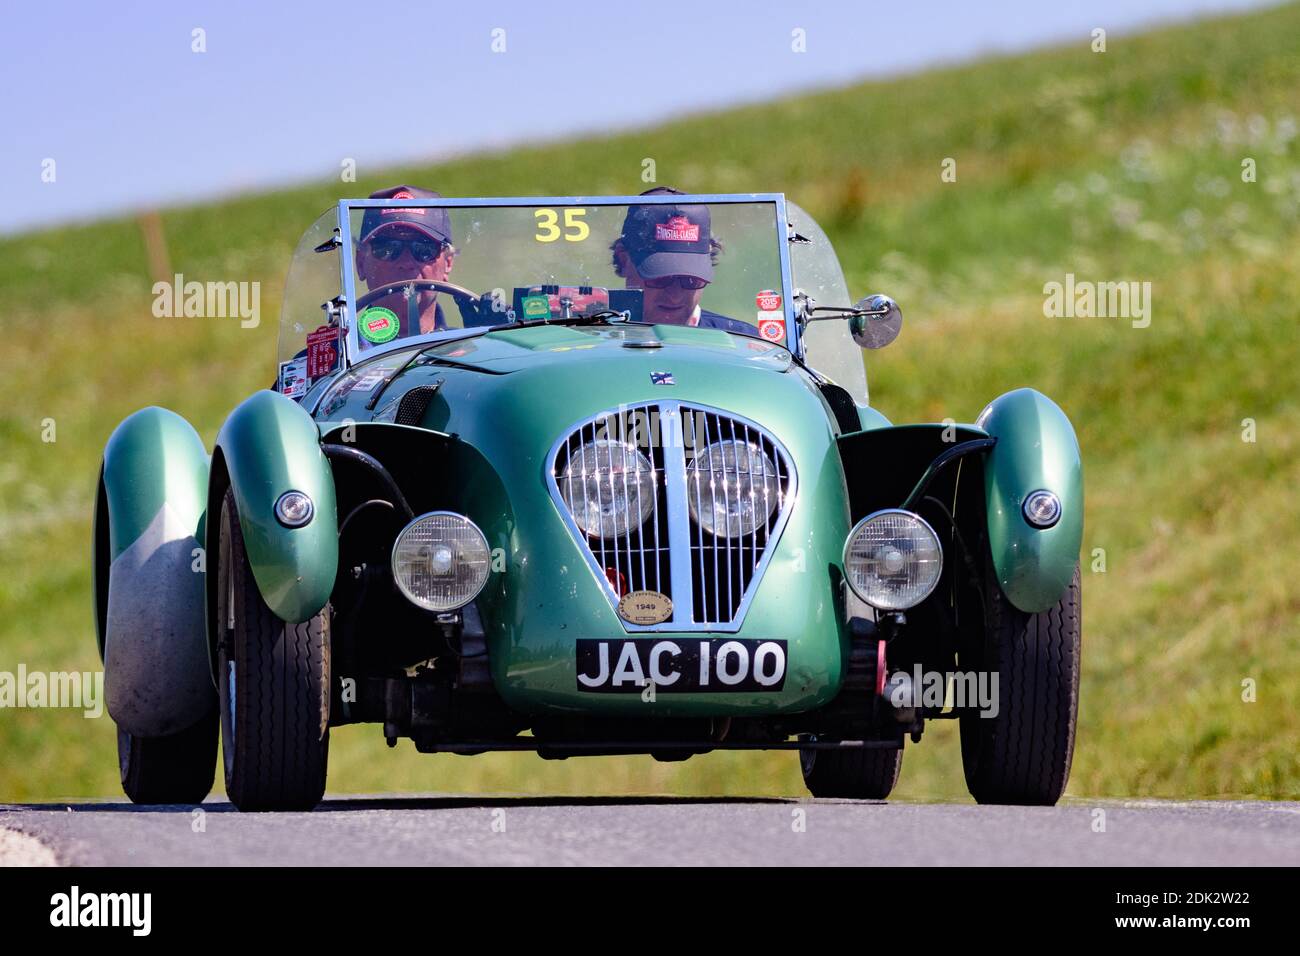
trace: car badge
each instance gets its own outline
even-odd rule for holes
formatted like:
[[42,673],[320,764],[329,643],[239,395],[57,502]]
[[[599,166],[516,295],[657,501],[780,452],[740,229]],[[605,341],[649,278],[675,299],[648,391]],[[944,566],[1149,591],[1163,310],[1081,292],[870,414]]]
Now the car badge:
[[661,623],[671,618],[673,611],[672,601],[669,597],[659,592],[647,590],[637,590],[626,594],[618,603],[618,613],[623,619],[635,625],[647,626]]
[[651,372],[650,375],[652,385],[660,385],[671,386],[675,385],[673,373],[669,372]]

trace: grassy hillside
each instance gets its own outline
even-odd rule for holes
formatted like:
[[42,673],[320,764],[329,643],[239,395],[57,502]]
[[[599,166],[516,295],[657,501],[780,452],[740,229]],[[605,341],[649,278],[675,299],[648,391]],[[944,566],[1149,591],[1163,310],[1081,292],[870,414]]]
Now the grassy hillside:
[[[868,360],[873,402],[895,421],[974,418],[990,397],[1030,383],[1055,398],[1076,423],[1085,459],[1084,656],[1080,726],[1070,795],[1300,796],[1300,253],[1300,7],[1291,7],[1109,42],[1108,53],[1091,53],[1087,36],[1064,48],[705,116],[608,139],[514,151],[163,213],[174,270],[193,278],[263,281],[262,325],[241,330],[237,320],[153,318],[141,232],[131,220],[50,231],[0,242],[5,401],[0,407],[0,671],[96,668],[87,551],[94,479],[104,441],[120,419],[145,403],[168,406],[189,418],[209,443],[230,407],[271,378],[279,290],[293,243],[331,201],[405,180],[458,196],[640,192],[643,158],[654,158],[659,181],[694,191],[783,191],[818,217],[834,239],[854,294],[885,290],[900,300],[908,320],[900,340]],[[331,759],[331,789],[567,793],[802,794],[793,754],[716,754],[673,765],[635,757],[546,762],[528,755],[421,758],[405,743],[389,753],[375,727],[336,731]],[[56,711],[0,711],[0,800],[119,794],[112,722]],[[1082,280],[1151,282],[1150,327],[1119,319],[1045,319],[1043,285],[1069,273]],[[907,754],[898,795],[915,800],[965,798],[954,726],[941,724]],[[956,159],[956,182],[940,181],[943,159]],[[1242,182],[1244,158],[1255,160],[1258,181]],[[56,441],[41,441],[44,419],[55,419]],[[1256,701],[1242,701],[1244,679],[1254,680]],[[1255,441],[1243,441],[1244,419],[1254,420]]]

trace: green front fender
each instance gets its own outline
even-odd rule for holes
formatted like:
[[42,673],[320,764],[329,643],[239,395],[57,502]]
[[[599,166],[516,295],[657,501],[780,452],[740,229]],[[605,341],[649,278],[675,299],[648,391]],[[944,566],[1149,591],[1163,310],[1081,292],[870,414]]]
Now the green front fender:
[[151,406],[129,416],[114,431],[105,449],[95,506],[92,561],[96,632],[105,675],[105,705],[119,728],[137,736],[164,736],[192,726],[212,707],[214,690],[206,664],[202,549],[207,495],[208,455],[196,431],[178,414]]
[[[1001,589],[1014,606],[1030,614],[1044,611],[1057,603],[1070,582],[1079,557],[1082,535],[1084,501],[1080,450],[1072,425],[1062,410],[1047,397],[1033,389],[1021,388],[1000,396],[987,406],[976,422],[998,441],[985,458],[984,470],[987,523],[992,560]],[[1041,489],[1052,491],[1059,497],[1063,511],[1058,522],[1048,530],[1032,527],[1023,517],[1022,506],[1029,493]]]
[[[304,620],[319,612],[328,600],[334,584],[338,564],[337,513],[333,474],[321,448],[316,422],[293,400],[267,389],[253,395],[233,411],[219,432],[215,457],[223,468],[233,491],[250,566],[259,589],[269,608],[280,618],[291,623]],[[306,527],[284,528],[273,511],[279,497],[291,489],[307,494],[314,504],[314,515]]]
[[146,532],[166,504],[175,512],[176,520],[201,541],[206,502],[208,457],[199,435],[182,417],[164,408],[150,406],[131,415],[116,428],[106,445],[93,521],[92,589],[95,595],[96,637],[101,660],[104,654],[109,574],[111,564]]

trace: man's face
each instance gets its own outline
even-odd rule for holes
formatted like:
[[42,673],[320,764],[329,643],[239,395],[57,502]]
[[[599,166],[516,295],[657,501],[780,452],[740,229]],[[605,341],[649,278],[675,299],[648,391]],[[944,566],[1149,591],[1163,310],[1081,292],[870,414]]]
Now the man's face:
[[[370,290],[392,283],[415,279],[446,280],[451,270],[452,256],[449,247],[443,244],[437,255],[427,262],[419,262],[411,243],[437,245],[437,241],[418,230],[398,227],[382,229],[375,237],[359,246],[357,252],[357,273]],[[421,298],[437,295],[432,292],[422,292]]]
[[[386,285],[415,279],[446,280],[451,270],[453,254],[449,245],[439,243],[420,230],[400,227],[385,228],[357,248],[356,265],[358,274],[371,291]],[[416,291],[416,308],[421,315],[420,332],[433,332],[437,293],[430,288]],[[408,305],[400,286],[371,304],[388,309],[403,318],[408,314]],[[429,261],[421,262],[416,252],[427,254],[436,249],[437,253]]]
[[[683,287],[683,277],[672,277],[672,281],[663,287],[648,286],[637,271],[630,258],[624,252],[623,267],[627,288],[644,290],[643,306],[645,322],[684,325],[688,324],[701,300],[704,288],[693,290]],[[656,285],[663,284],[656,280]]]

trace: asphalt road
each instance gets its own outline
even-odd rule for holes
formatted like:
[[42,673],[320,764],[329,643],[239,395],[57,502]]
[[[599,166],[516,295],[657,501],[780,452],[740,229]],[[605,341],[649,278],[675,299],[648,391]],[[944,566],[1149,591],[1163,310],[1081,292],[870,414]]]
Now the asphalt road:
[[1053,808],[982,807],[974,805],[886,803],[800,799],[554,798],[403,796],[329,798],[312,813],[240,814],[228,803],[213,800],[195,807],[140,808],[122,802],[83,802],[53,805],[0,805],[0,862],[84,865],[810,865],[1300,865],[1300,803],[1122,801],[1075,801]]

